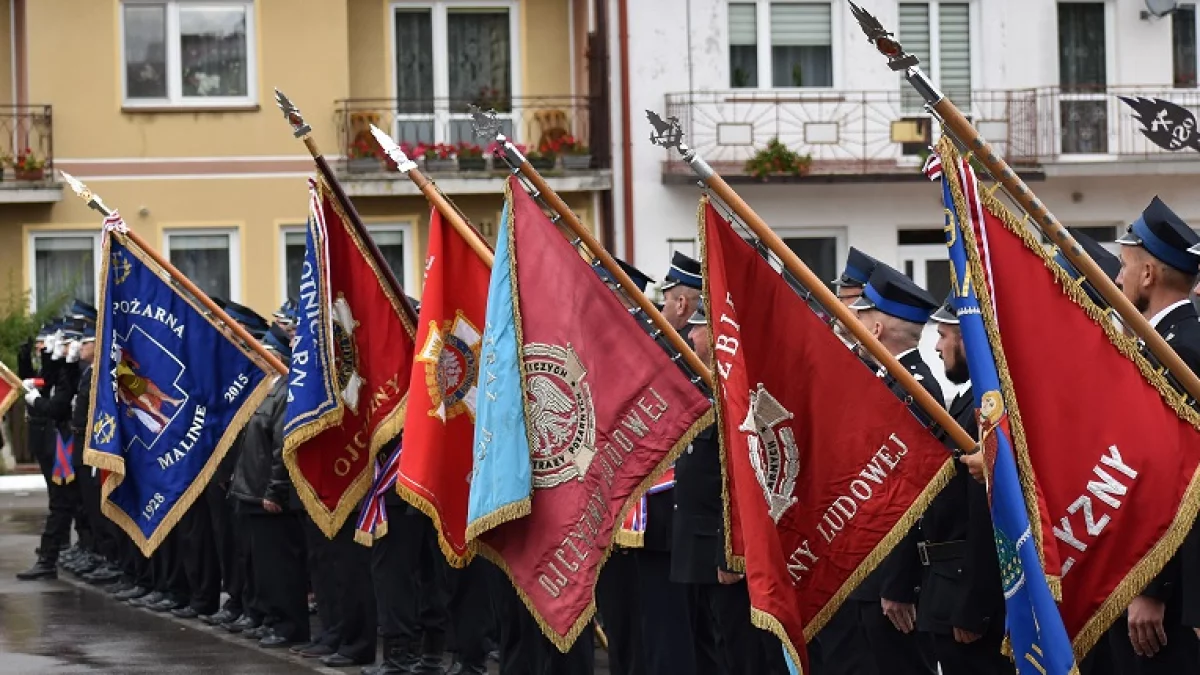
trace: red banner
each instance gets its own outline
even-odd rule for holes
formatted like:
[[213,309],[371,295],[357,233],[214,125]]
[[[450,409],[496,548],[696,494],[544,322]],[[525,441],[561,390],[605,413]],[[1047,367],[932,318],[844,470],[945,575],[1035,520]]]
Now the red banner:
[[4,416],[11,407],[20,397],[22,389],[22,385],[20,379],[2,363],[0,363],[0,419]]
[[342,203],[322,178],[311,185],[308,245],[301,284],[301,325],[297,331],[289,380],[289,400],[284,459],[296,489],[309,515],[328,538],[334,536],[368,491],[373,481],[375,454],[402,431],[414,349],[414,330],[403,304],[405,300],[384,275],[387,263],[374,255],[356,213]]
[[875,374],[855,357],[774,269],[707,203],[704,210],[708,315],[713,332],[719,382],[719,414],[726,443],[731,492],[742,532],[754,624],[779,636],[797,663],[806,662],[805,645],[829,620],[848,595],[907,533],[923,510],[954,473],[949,453]]
[[412,373],[405,426],[405,448],[401,456],[397,490],[408,501],[431,517],[435,524],[442,549],[451,563],[458,567],[467,561],[466,527],[480,353],[491,269],[435,209],[431,216],[425,281],[418,323],[416,363]]
[[[521,512],[510,508],[470,523],[484,553],[503,567],[546,635],[564,652],[588,626],[594,610],[594,588],[601,568],[625,515],[701,429],[711,423],[711,403],[651,338],[518,183],[511,177],[508,226],[503,229],[510,255],[501,246],[496,259],[497,272],[507,263],[513,282],[515,343],[519,346],[520,381],[525,400],[481,403],[480,420],[488,420],[484,405],[510,406],[524,417],[528,438],[519,440],[530,493],[527,515],[508,520]],[[486,339],[505,340],[503,327],[490,325]],[[518,439],[491,439],[493,444],[514,442]],[[485,384],[493,372],[485,365]],[[485,451],[493,456],[500,450],[494,446]]]
[[1042,512],[1029,518],[1053,580],[1061,571],[1061,613],[1077,654],[1085,653],[1175,553],[1196,515],[1200,473],[1200,415],[1187,406],[1140,353],[1137,341],[1121,332],[1057,263],[1037,238],[996,199],[980,192],[976,181],[964,177],[950,144],[940,150],[959,214],[969,214],[971,228],[958,228],[972,238],[966,242],[974,281],[986,278],[989,283],[976,287],[1002,379],[1018,405],[1010,407],[1010,425],[1028,503],[1040,503]]

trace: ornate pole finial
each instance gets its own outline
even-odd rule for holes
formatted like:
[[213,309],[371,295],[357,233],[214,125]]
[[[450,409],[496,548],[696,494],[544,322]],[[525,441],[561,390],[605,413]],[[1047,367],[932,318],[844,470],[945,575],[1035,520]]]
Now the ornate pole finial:
[[282,91],[277,88],[275,90],[276,103],[283,113],[285,118],[292,127],[295,138],[302,138],[311,133],[312,129],[305,121],[299,110]]
[[850,3],[852,13],[869,41],[876,47],[878,51],[889,59],[888,64],[893,71],[902,71],[919,66],[919,59],[914,55],[905,53],[903,46],[894,38],[894,34],[884,28],[877,18],[851,1]]
[[97,211],[106,217],[112,214],[114,211],[105,205],[101,198],[93,192],[81,181],[65,171],[59,170],[60,174],[66,183],[69,185],[76,195],[86,202],[89,207]]
[[494,109],[487,111],[473,104],[469,104],[468,109],[472,119],[471,123],[474,132],[477,137],[483,139],[500,140],[502,136],[500,130],[502,127],[502,123],[497,117],[497,113]]
[[398,172],[406,174],[412,170],[417,168],[417,164],[407,156],[395,141],[386,133],[381,130],[373,124],[370,124],[370,131],[385,153],[397,166]]
[[668,116],[665,121],[655,111],[645,110],[647,117],[654,129],[650,136],[651,143],[667,149],[673,148],[680,149],[686,147],[682,145],[683,133],[678,117],[674,116]]

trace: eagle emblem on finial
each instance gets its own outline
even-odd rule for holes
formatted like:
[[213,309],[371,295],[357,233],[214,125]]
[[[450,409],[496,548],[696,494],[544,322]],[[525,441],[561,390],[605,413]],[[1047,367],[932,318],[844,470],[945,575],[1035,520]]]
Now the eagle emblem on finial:
[[646,110],[647,118],[655,130],[650,135],[650,142],[665,148],[678,148],[682,142],[683,132],[678,117],[674,116],[668,116],[665,121],[654,111]]
[[881,24],[877,18],[853,2],[850,2],[851,12],[868,39],[880,53],[888,57],[888,67],[894,71],[900,71],[919,66],[919,59],[914,55],[905,53],[903,46],[894,38],[894,34],[889,31]]
[[276,102],[278,106],[283,113],[285,118],[293,129],[294,134],[296,138],[301,138],[312,132],[311,126],[306,123],[297,106],[279,89],[275,89]]
[[476,136],[482,139],[496,139],[502,127],[502,122],[497,118],[497,114],[495,110],[484,111],[481,107],[469,103],[468,108],[471,118],[471,122],[473,130]]

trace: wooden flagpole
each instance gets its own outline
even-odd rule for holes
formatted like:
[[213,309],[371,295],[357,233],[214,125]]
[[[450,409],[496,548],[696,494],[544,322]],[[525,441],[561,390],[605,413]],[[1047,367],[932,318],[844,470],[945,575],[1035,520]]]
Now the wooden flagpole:
[[888,64],[892,70],[900,72],[924,99],[927,105],[940,119],[945,129],[977,158],[1037,226],[1063,253],[1120,316],[1126,325],[1142,340],[1157,359],[1185,389],[1193,400],[1200,401],[1200,380],[1069,233],[1066,229],[951,101],[937,89],[920,68],[918,58],[904,52],[902,45],[870,14],[851,2],[852,11],[870,42],[889,59]]
[[[143,251],[173,279],[206,308],[210,313],[221,321],[244,343],[275,370],[282,375],[287,375],[288,370],[279,359],[268,351],[238,322],[233,319],[204,292],[134,231],[127,228],[122,230],[105,228],[113,235],[125,237]],[[105,205],[99,196],[94,193],[83,183],[69,174],[60,170],[59,172],[76,194],[92,208],[107,218],[113,215],[114,211]]]
[[489,268],[493,265],[494,255],[487,243],[456,207],[433,182],[422,174],[413,160],[409,158],[390,136],[372,124],[370,126],[371,132],[385,153],[396,165],[399,172],[408,176],[430,203],[450,224]]
[[634,283],[616,261],[584,226],[578,218],[513,143],[503,134],[499,132],[495,121],[476,109],[473,113],[477,134],[483,135],[481,131],[493,136],[500,146],[497,154],[502,157],[516,175],[521,173],[533,188],[533,197],[544,201],[557,215],[556,221],[561,220],[600,262],[627,295],[650,320],[657,332],[662,335],[691,371],[713,391],[714,383],[712,374],[691,348],[639,288]]
[[342,188],[327,160],[321,153],[311,135],[312,128],[305,121],[298,108],[279,89],[275,89],[276,101],[285,118],[293,130],[293,135],[302,141],[312,156],[320,173],[349,218],[359,237],[366,245],[379,264],[381,274],[399,301],[409,320],[410,325],[415,326],[418,316],[410,302],[402,284],[397,280],[374,240],[366,230],[353,204]]
[[843,326],[900,385],[913,400],[934,422],[948,433],[957,447],[966,454],[973,454],[979,445],[948,413],[942,402],[936,400],[857,318],[784,242],[766,223],[706,161],[699,157],[695,150],[682,143],[683,132],[674,118],[660,126],[661,118],[648,112],[659,131],[651,136],[651,140],[662,147],[675,148],[706,186],[731,209],[765,246],[781,260],[785,269],[795,277],[826,311],[830,311]]

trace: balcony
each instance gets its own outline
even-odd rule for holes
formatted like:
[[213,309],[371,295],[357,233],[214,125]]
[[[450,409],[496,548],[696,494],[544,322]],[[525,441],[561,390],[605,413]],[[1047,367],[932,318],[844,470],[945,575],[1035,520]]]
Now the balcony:
[[[678,117],[686,135],[685,140],[732,183],[762,180],[746,174],[745,163],[774,138],[812,161],[807,176],[770,176],[766,182],[834,182],[923,180],[919,170],[924,156],[939,131],[911,92],[817,92],[735,91],[667,94],[667,114]],[[1058,88],[973,91],[967,104],[956,101],[980,131],[1028,181],[1055,175],[1090,175],[1152,173],[1200,173],[1200,153],[1187,150],[1173,153],[1160,149],[1143,138],[1138,120],[1118,96],[1162,97],[1197,112],[1200,108],[1200,91],[1146,87],[1109,87],[1090,92]],[[662,174],[665,183],[692,183],[692,172],[673,150],[667,152]]]
[[[34,105],[20,106],[0,106],[0,156],[5,159],[0,187],[0,203],[52,203],[62,200],[62,186],[54,174],[52,108],[48,105]],[[12,160],[26,154],[45,163],[39,170],[18,171]]]
[[[439,99],[350,99],[337,101],[337,127],[342,160],[337,167],[339,178],[350,196],[395,196],[420,194],[408,178],[397,173],[380,154],[368,130],[371,123],[388,132],[398,143],[414,147],[421,144],[480,144],[473,131],[467,105],[473,103],[497,110],[502,132],[515,143],[533,152],[568,136],[590,149],[588,157],[563,155],[555,157],[552,164],[537,167],[555,191],[566,192],[610,190],[612,185],[608,111],[595,97],[563,96],[513,98],[486,102]],[[482,162],[432,161],[416,158],[423,172],[435,179],[446,194],[494,194],[501,191],[507,167],[485,154]]]

